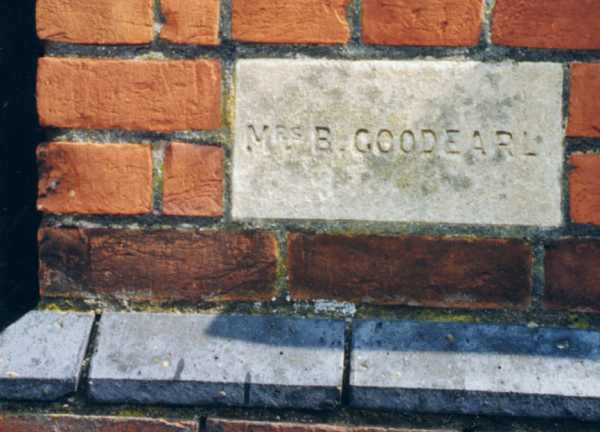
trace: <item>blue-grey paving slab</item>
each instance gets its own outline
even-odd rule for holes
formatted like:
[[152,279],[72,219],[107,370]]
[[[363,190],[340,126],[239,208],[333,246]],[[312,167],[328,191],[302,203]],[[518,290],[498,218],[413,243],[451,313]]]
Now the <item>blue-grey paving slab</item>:
[[331,408],[339,403],[343,376],[344,327],[343,321],[250,316],[153,314],[141,313],[107,313],[101,318],[96,349],[92,359],[89,378],[90,396],[97,401],[154,404],[258,406],[321,409]]
[[44,311],[32,311],[5,329],[0,335],[0,399],[9,400],[35,400],[48,401],[60,398],[76,391],[87,346],[94,319],[94,314],[48,312]]
[[600,332],[559,329],[549,329],[507,326],[391,321],[356,321],[353,326],[350,384],[352,406],[365,408],[447,413],[488,414],[545,417],[572,417],[587,420],[600,420]]

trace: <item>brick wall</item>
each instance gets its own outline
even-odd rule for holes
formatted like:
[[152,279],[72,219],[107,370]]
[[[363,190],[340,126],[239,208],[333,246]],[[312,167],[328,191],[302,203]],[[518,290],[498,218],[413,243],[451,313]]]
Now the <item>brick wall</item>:
[[[20,2],[13,16],[9,0],[0,6],[0,84],[9,89],[0,98],[0,431],[305,432],[594,431],[600,412],[598,385],[600,326],[600,46],[600,8],[596,0],[48,0]],[[5,327],[14,317],[6,298],[28,307],[35,299],[38,290],[42,308]],[[38,48],[31,34],[35,26],[44,51],[34,72]],[[576,420],[509,419],[497,416],[562,417]],[[40,228],[34,209],[36,181]],[[37,259],[39,286],[32,280]]]
[[[494,5],[478,0],[249,1],[94,1],[38,0],[36,21],[38,36],[46,42],[46,55],[38,61],[37,100],[40,123],[46,128],[47,142],[38,148],[39,184],[38,209],[46,215],[40,237],[40,289],[45,300],[184,302],[192,308],[204,302],[258,302],[286,305],[324,300],[366,305],[481,310],[513,310],[525,317],[555,317],[551,311],[600,311],[594,280],[600,185],[597,179],[600,96],[598,9],[594,1],[556,2],[497,0]],[[345,194],[334,183],[318,191],[302,182],[327,182],[331,178],[301,161],[300,182],[290,186],[293,168],[257,164],[242,154],[244,138],[259,144],[270,136],[310,141],[300,128],[276,123],[317,110],[347,110],[348,100],[332,91],[312,106],[300,92],[282,105],[281,115],[264,109],[279,99],[252,94],[253,79],[242,64],[247,59],[266,59],[264,73],[275,85],[306,65],[301,57],[349,61],[318,72],[325,77],[363,66],[377,68],[377,59],[392,59],[392,67],[409,67],[419,60],[449,76],[465,65],[487,68],[501,80],[510,72],[493,68],[501,61],[525,67],[532,62],[541,67],[520,73],[532,94],[516,88],[513,100],[523,95],[527,101],[493,118],[497,131],[475,128],[464,137],[441,117],[425,125],[426,115],[416,119],[418,129],[402,131],[401,116],[385,125],[365,113],[376,108],[363,99],[349,123],[365,117],[365,125],[353,123],[355,153],[363,148],[383,155],[385,146],[406,153],[445,131],[447,152],[460,154],[461,140],[477,141],[470,154],[517,157],[508,144],[518,144],[502,115],[533,144],[548,141],[540,152],[523,148],[523,157],[534,156],[538,166],[514,161],[514,169],[492,164],[477,174],[508,185],[504,198],[485,196],[486,182],[471,179],[468,166],[458,163],[446,173],[417,164],[403,167],[414,178],[434,178],[420,189],[454,186],[446,198],[409,189],[404,193],[395,174],[381,175],[394,166],[373,165],[370,170],[378,175],[373,196]],[[484,81],[472,85],[485,99],[477,109],[493,106],[516,81],[488,88]],[[450,93],[427,95],[430,107],[466,115],[456,104],[470,103]],[[316,128],[317,145],[329,144],[336,119],[331,117],[326,128]],[[526,137],[538,121],[545,122],[537,137]],[[345,87],[358,80],[368,84],[369,75],[356,75]],[[393,204],[412,194],[416,204]],[[240,124],[255,114],[257,125]],[[369,207],[392,211],[382,217]],[[542,118],[526,117],[547,108]],[[401,193],[385,191],[395,182]],[[278,66],[277,58],[296,58]],[[466,84],[480,75],[464,75]],[[376,95],[388,107],[394,101]],[[437,199],[443,203],[431,216]]]

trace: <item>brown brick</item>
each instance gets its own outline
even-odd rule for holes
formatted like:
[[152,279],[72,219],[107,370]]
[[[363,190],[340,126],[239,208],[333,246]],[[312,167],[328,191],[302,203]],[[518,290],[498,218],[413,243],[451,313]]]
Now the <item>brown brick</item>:
[[368,44],[427,46],[473,46],[479,44],[483,4],[483,0],[362,0],[362,37],[364,42]]
[[447,430],[430,430],[395,428],[374,427],[366,426],[349,426],[318,424],[273,422],[264,422],[237,420],[232,420],[210,419],[207,420],[207,432],[458,432]]
[[530,246],[521,241],[513,240],[410,237],[347,236],[290,234],[289,239],[289,257],[290,287],[293,298],[301,300],[330,299],[359,303],[391,304],[438,307],[473,308],[526,308],[530,303],[532,254]]
[[350,29],[347,19],[347,9],[351,0],[232,0],[232,35],[235,40],[246,42],[269,43],[314,44],[333,44],[346,43],[350,37]]
[[544,300],[545,308],[557,310],[567,310],[589,312],[600,312],[600,257],[600,239],[565,239],[547,245],[545,257],[545,276],[546,282]]
[[197,432],[198,428],[196,423],[192,421],[182,421],[159,419],[151,419],[81,416],[39,416],[35,415],[17,416],[0,416],[0,432],[75,432],[79,431],[102,432]]
[[60,42],[91,44],[143,44],[150,43],[153,38],[153,21],[152,0],[47,0],[37,0],[36,7],[36,19],[37,31],[39,38]]
[[164,18],[164,23],[161,29],[161,38],[174,43],[183,44],[210,45],[216,45],[220,44],[219,37],[220,0],[161,0],[161,11]]
[[576,49],[600,49],[600,8],[597,0],[496,0],[492,21],[492,41],[496,44],[510,46],[536,48]]
[[573,64],[571,67],[571,87],[569,105],[569,117],[567,133],[571,136],[588,137],[600,137],[600,64]]
[[571,219],[574,223],[589,224],[600,224],[600,154],[575,154],[570,157],[571,170],[569,176],[570,211]]
[[267,301],[273,297],[276,274],[276,241],[274,235],[264,232],[196,231],[162,230],[153,231],[106,229],[44,228],[39,231],[40,255],[40,285],[43,296],[50,297],[79,298],[109,297],[143,301],[216,301],[220,300]]
[[168,147],[165,157],[164,167],[163,204],[163,212],[168,215],[217,217],[223,215],[223,161],[224,157],[222,148],[181,143],[173,143]]
[[218,128],[221,124],[221,68],[218,60],[179,60],[165,61],[107,60],[45,57],[39,60],[37,91],[39,117],[42,125],[72,128],[117,128],[137,130],[165,131]]
[[55,142],[38,147],[39,174],[38,209],[43,212],[54,213],[105,214],[128,215],[150,213],[152,204],[152,158],[150,145],[136,144],[109,144]]

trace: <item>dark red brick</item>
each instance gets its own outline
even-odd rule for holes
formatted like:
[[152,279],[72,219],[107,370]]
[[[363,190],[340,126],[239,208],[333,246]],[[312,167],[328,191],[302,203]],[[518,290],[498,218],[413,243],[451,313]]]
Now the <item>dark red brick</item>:
[[492,40],[495,44],[510,46],[536,48],[576,49],[600,49],[600,27],[598,23],[600,16],[600,8],[597,0],[496,0],[492,21]]
[[600,312],[600,239],[565,239],[546,245],[545,264],[545,284],[544,303],[546,308],[556,310],[567,310],[587,312]]
[[288,247],[290,280],[290,287],[293,298],[300,300],[331,299],[348,302],[462,308],[507,308],[526,309],[530,303],[532,254],[530,246],[518,240],[447,238],[321,235],[290,234]]
[[430,430],[426,431],[413,429],[360,426],[329,425],[323,424],[294,423],[274,422],[260,422],[237,420],[208,419],[207,424],[207,432],[458,432],[449,430]]
[[32,415],[22,416],[0,416],[0,432],[78,432],[82,431],[93,432],[198,432],[197,422],[160,419],[123,418],[113,417],[95,417],[89,416],[85,417],[73,416],[36,416]]
[[197,231],[160,230],[156,231],[106,229],[44,228],[39,231],[40,263],[40,286],[43,297],[83,298],[112,297],[143,301],[216,301],[220,300],[265,301],[273,298],[276,273],[276,241],[273,233],[259,232]]

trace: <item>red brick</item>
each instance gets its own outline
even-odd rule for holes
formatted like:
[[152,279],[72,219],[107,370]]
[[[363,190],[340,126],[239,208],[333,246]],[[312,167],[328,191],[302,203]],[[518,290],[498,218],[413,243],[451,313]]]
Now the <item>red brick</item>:
[[574,223],[587,224],[600,224],[600,154],[575,154],[570,157],[570,163],[571,169],[569,177],[570,211],[571,219]]
[[519,47],[567,49],[600,49],[600,8],[597,0],[496,0],[492,21],[492,40],[495,44]]
[[152,0],[47,0],[37,0],[36,7],[36,19],[37,31],[39,38],[60,42],[91,44],[146,44],[151,42],[153,38],[153,21]]
[[586,312],[600,312],[600,256],[600,239],[564,239],[552,243],[546,246],[545,259],[545,281],[544,303],[546,308],[556,310],[566,310]]
[[219,60],[186,60],[152,61],[57,58],[46,57],[39,60],[37,91],[39,117],[42,125],[70,128],[119,128],[133,130],[165,131],[218,128],[221,124],[221,68]]
[[350,38],[350,29],[347,19],[347,9],[351,0],[232,0],[232,35],[235,40],[246,42],[269,43],[314,44],[335,44],[346,43]]
[[530,304],[532,255],[530,246],[519,240],[409,237],[348,236],[290,234],[288,239],[289,275],[292,296],[299,300],[330,299],[359,303],[465,308],[525,308]]
[[458,432],[447,430],[420,430],[412,429],[359,426],[349,426],[318,424],[299,423],[259,422],[254,421],[234,420],[207,419],[207,432]]
[[220,43],[219,36],[220,0],[161,0],[161,11],[164,18],[164,23],[160,31],[161,38],[174,43],[183,44],[210,45],[217,45]]
[[151,419],[81,416],[39,416],[35,415],[17,416],[0,416],[0,432],[75,432],[79,431],[100,432],[197,432],[198,428],[196,423],[192,421],[182,421],[159,419]]
[[40,261],[40,285],[43,297],[90,298],[103,297],[127,299],[137,301],[218,301],[222,300],[257,301],[267,301],[273,297],[276,274],[277,243],[273,234],[264,232],[200,231],[160,230],[147,231],[139,230],[55,228],[42,228],[39,233]]
[[483,0],[362,0],[362,37],[364,42],[368,44],[427,46],[473,46],[479,44],[483,5]]
[[172,143],[167,150],[163,170],[164,174],[163,197],[163,212],[168,215],[217,217],[223,215],[223,161],[224,157],[222,148],[181,143]]
[[38,200],[38,210],[49,213],[68,213],[130,215],[149,213],[152,207],[152,157],[150,145],[136,144],[109,144],[54,142],[38,147],[39,175]]
[[569,105],[569,117],[567,134],[571,136],[588,137],[600,137],[600,64],[573,64],[571,67],[571,87]]

